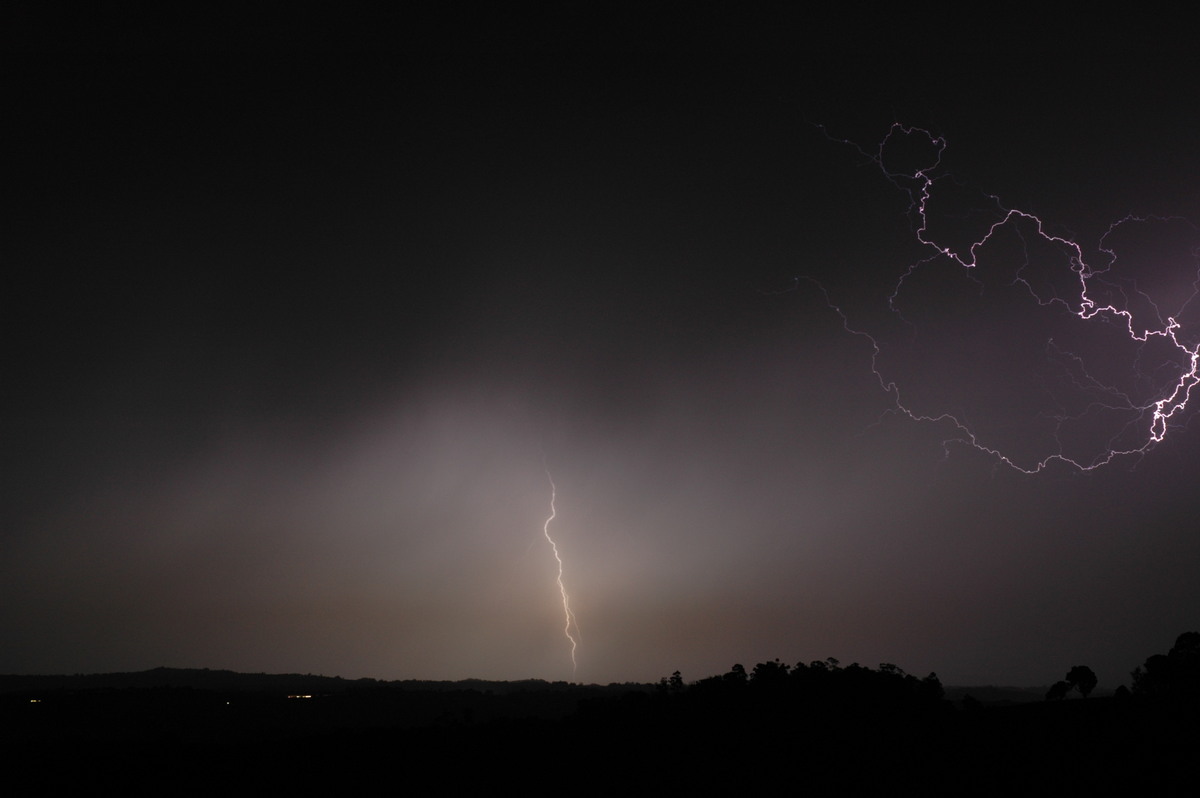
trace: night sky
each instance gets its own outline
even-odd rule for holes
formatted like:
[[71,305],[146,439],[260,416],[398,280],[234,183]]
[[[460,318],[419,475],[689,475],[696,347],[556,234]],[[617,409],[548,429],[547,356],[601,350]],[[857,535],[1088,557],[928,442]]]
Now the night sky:
[[[1191,405],[1171,415],[1162,442],[1147,446],[1153,404],[1189,368],[1177,347],[1133,341],[1114,317],[1083,320],[1070,257],[1026,222],[1005,228],[967,271],[918,241],[919,234],[961,249],[1012,208],[1039,215],[1045,234],[1076,241],[1086,263],[1109,270],[1092,298],[1129,310],[1140,333],[1176,318],[1183,345],[1199,344],[1200,166],[1194,92],[1180,92],[1180,63],[1108,39],[1095,51],[1056,51],[1043,40],[921,53],[882,30],[864,42],[779,33],[767,47],[676,46],[649,31],[633,42],[477,38],[432,46],[411,28],[392,47],[230,38],[211,46],[138,45],[109,31],[4,53],[3,377],[0,381],[0,673],[136,671],[161,665],[384,678],[649,681],[678,669],[688,681],[767,659],[889,663],[954,684],[1048,684],[1086,663],[1109,689],[1198,621],[1200,431]],[[552,533],[581,637],[574,671],[545,523],[553,478],[558,493]],[[896,175],[928,164],[936,136],[946,141],[926,227],[911,205],[920,181]],[[952,421],[911,421],[896,404],[922,416],[954,415],[997,455],[972,448]],[[1050,456],[1093,465],[1110,449],[1145,448],[1088,472]],[[875,163],[894,122],[930,131],[896,138]]]

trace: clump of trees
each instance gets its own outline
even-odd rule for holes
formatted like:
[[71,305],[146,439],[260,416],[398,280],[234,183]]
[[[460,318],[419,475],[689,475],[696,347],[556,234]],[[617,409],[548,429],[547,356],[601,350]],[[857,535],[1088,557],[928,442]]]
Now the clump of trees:
[[[678,670],[660,680],[657,691],[660,697],[681,700],[665,702],[676,706],[701,705],[721,708],[788,705],[808,711],[884,710],[893,711],[946,706],[944,690],[935,672],[919,679],[891,663],[881,663],[876,670],[855,663],[844,667],[833,657],[790,665],[777,659],[758,663],[749,671],[741,664],[734,664],[728,672],[687,684]],[[1118,697],[1163,695],[1200,697],[1200,632],[1181,633],[1168,653],[1153,655],[1132,672],[1132,691],[1122,686],[1113,694]],[[1049,701],[1063,700],[1075,691],[1086,700],[1099,685],[1095,672],[1086,665],[1073,665],[1062,679],[1050,687],[1044,698]],[[964,701],[964,706],[979,703]]]
[[1073,690],[1077,690],[1082,698],[1087,698],[1097,685],[1098,680],[1095,674],[1089,667],[1081,665],[1071,666],[1064,679],[1057,682],[1050,688],[1046,695],[1046,700],[1062,700]]
[[1153,655],[1131,673],[1133,695],[1181,695],[1200,696],[1200,631],[1180,634],[1173,647],[1165,654]]
[[[1191,631],[1179,635],[1171,649],[1165,654],[1156,654],[1151,656],[1131,673],[1132,691],[1121,685],[1115,693],[1116,697],[1169,695],[1176,697],[1190,696],[1200,698],[1200,632]],[[1049,701],[1065,699],[1071,691],[1077,691],[1085,699],[1097,686],[1097,678],[1090,668],[1077,664],[1069,670],[1064,678],[1051,686],[1045,697]]]
[[943,701],[944,690],[935,672],[921,678],[906,673],[893,663],[883,663],[875,670],[855,663],[844,667],[835,657],[791,666],[777,659],[757,664],[748,672],[742,664],[735,664],[727,673],[702,679],[688,686],[678,671],[659,681],[659,693],[667,696],[680,695],[701,701],[733,701],[753,703],[760,699],[774,702],[803,701],[810,709],[827,708],[911,708],[939,706]]

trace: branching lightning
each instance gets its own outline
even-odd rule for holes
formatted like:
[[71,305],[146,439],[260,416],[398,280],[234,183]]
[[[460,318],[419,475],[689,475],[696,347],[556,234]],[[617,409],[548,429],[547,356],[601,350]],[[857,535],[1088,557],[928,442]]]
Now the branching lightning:
[[578,624],[569,603],[569,597],[563,580],[564,564],[556,543],[550,534],[549,528],[551,523],[556,517],[556,487],[552,477],[547,469],[546,475],[551,487],[550,515],[546,519],[543,526],[543,533],[550,546],[558,566],[557,577],[557,582],[561,597],[564,616],[564,634],[570,643],[570,651],[573,673],[577,671],[577,660],[576,655],[579,641],[581,637]]
[[[1089,264],[1082,246],[1070,237],[1053,234],[1037,214],[1005,207],[997,196],[986,194],[973,210],[975,233],[937,229],[944,223],[946,197],[962,186],[940,167],[947,142],[925,129],[894,124],[873,152],[844,139],[829,138],[854,147],[895,186],[908,194],[916,241],[931,253],[903,271],[887,299],[888,310],[915,331],[918,325],[902,314],[903,296],[914,282],[927,286],[955,270],[975,288],[973,306],[951,305],[950,310],[974,324],[989,324],[974,311],[1020,300],[1038,311],[1048,327],[1074,337],[1065,345],[1049,333],[1043,339],[1044,358],[1056,367],[1030,394],[1041,400],[1043,410],[1035,415],[1042,438],[1029,431],[1025,438],[1043,441],[1041,454],[1011,455],[994,429],[986,438],[960,400],[909,399],[927,386],[884,375],[894,370],[883,362],[897,350],[885,350],[878,337],[859,328],[820,284],[813,280],[848,332],[871,343],[871,370],[899,413],[914,421],[948,425],[953,431],[943,447],[956,443],[974,448],[1023,473],[1035,474],[1056,463],[1089,472],[1120,458],[1144,455],[1180,424],[1200,377],[1200,334],[1184,332],[1183,314],[1196,312],[1198,248],[1193,242],[1186,247],[1191,269],[1182,288],[1177,280],[1168,300],[1151,294],[1143,264],[1119,265],[1115,238],[1140,241],[1132,228],[1160,225],[1181,226],[1194,242],[1200,230],[1183,219],[1129,215],[1110,225],[1095,246],[1099,257]],[[1122,379],[1109,374],[1119,349],[1129,360]],[[993,320],[992,337],[1014,337],[1025,330],[1001,327]],[[950,346],[933,335],[921,343],[929,350]],[[942,300],[953,290],[941,283],[932,295]],[[973,364],[986,373],[991,363]]]

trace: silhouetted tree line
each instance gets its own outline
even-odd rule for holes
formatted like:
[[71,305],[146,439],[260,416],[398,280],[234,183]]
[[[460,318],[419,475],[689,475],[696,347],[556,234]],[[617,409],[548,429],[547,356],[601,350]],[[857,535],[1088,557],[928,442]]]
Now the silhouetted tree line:
[[[348,772],[370,793],[418,776],[446,793],[510,786],[524,794],[568,789],[583,795],[741,794],[762,789],[854,794],[900,791],[933,795],[1190,794],[1195,782],[1189,765],[1200,742],[1200,701],[1175,700],[1197,694],[1200,633],[1186,633],[1167,654],[1151,656],[1134,674],[1134,694],[1123,700],[950,702],[936,674],[918,678],[887,662],[871,668],[830,659],[790,664],[775,659],[687,683],[679,670],[653,684],[574,685],[542,682],[376,682],[250,675],[247,682],[228,672],[157,671],[125,679],[73,677],[64,683],[11,681],[20,690],[0,696],[0,738],[13,758],[43,779],[46,795],[78,792],[80,787],[139,778],[147,792],[185,776],[201,792],[214,792],[248,777],[271,792],[286,786],[307,792],[344,790]],[[1099,681],[1090,668],[1076,664],[1054,690],[1089,696]],[[280,688],[302,685],[328,689],[311,699],[289,699]],[[59,766],[66,750],[76,768]],[[252,683],[263,691],[238,689]]]
[[[1185,632],[1177,637],[1175,643],[1167,653],[1151,655],[1143,664],[1131,671],[1132,691],[1122,685],[1113,693],[1116,698],[1126,698],[1131,695],[1145,697],[1169,697],[1179,699],[1200,699],[1200,632]],[[1045,696],[1048,701],[1065,699],[1073,691],[1077,691],[1085,699],[1099,683],[1096,674],[1086,666],[1078,665],[1072,667],[1063,679],[1053,684]]]
[[1178,636],[1173,647],[1165,654],[1153,655],[1131,673],[1133,695],[1156,696],[1200,697],[1200,632],[1187,632]]
[[876,671],[856,663],[843,667],[835,657],[791,666],[777,659],[756,664],[748,674],[742,664],[735,664],[728,673],[702,679],[687,686],[678,671],[660,680],[657,690],[661,696],[687,695],[699,698],[745,698],[751,701],[766,697],[772,700],[801,699],[810,704],[837,706],[912,708],[935,706],[943,700],[944,690],[935,672],[919,679],[891,663],[881,663]]

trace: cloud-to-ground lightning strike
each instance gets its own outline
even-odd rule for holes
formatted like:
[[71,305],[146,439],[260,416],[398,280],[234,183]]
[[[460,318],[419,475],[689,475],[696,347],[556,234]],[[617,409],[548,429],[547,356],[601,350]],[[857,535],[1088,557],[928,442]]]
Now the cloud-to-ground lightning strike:
[[[915,421],[949,424],[955,432],[944,442],[968,445],[1025,474],[1039,473],[1055,462],[1086,472],[1128,456],[1141,456],[1163,440],[1172,426],[1178,426],[1200,377],[1200,338],[1193,319],[1185,333],[1184,312],[1194,314],[1200,276],[1197,272],[1197,228],[1183,219],[1130,215],[1110,225],[1095,245],[1101,262],[1089,265],[1082,246],[1070,237],[1052,234],[1039,215],[1003,206],[998,196],[982,194],[980,205],[969,209],[977,229],[955,239],[941,216],[933,213],[959,185],[941,166],[947,141],[924,129],[896,123],[873,152],[845,139],[831,139],[851,146],[881,170],[886,179],[909,196],[916,240],[933,253],[907,267],[887,298],[888,309],[906,326],[918,327],[901,313],[901,295],[913,282],[927,286],[941,274],[936,268],[955,268],[990,301],[1011,302],[1022,296],[1062,328],[1069,324],[1080,351],[1068,349],[1050,333],[1042,339],[1044,352],[1058,367],[1036,394],[1047,408],[1036,415],[1046,447],[1040,454],[1021,456],[1008,453],[995,432],[985,439],[975,422],[949,398],[930,411],[931,402],[911,399],[924,386],[906,382],[886,375],[885,350],[877,336],[861,329],[815,280],[830,308],[839,315],[846,330],[871,342],[871,368],[884,392],[892,398],[895,411]],[[1191,274],[1177,281],[1172,306],[1160,310],[1163,297],[1150,295],[1151,275],[1124,273],[1131,268],[1118,261],[1116,238],[1138,240],[1130,228],[1169,224],[1184,228],[1190,240],[1182,257],[1190,258]],[[1126,385],[1110,374],[1095,376],[1116,356],[1112,350],[1132,346]],[[950,306],[970,323],[998,326],[987,331],[1000,338],[1024,331],[977,319],[971,307]],[[1063,439],[1072,438],[1076,449],[1085,437],[1092,451],[1069,451]],[[1092,359],[1085,363],[1081,347],[1095,347]],[[941,300],[954,289],[941,285],[935,294]],[[917,274],[923,269],[935,269],[933,277]],[[921,344],[931,350],[942,344],[928,342]],[[986,371],[989,362],[971,364]],[[1113,343],[1114,330],[1125,342]]]
[[581,638],[577,621],[570,607],[568,594],[566,590],[563,578],[564,566],[556,543],[550,534],[549,529],[551,523],[556,517],[556,486],[551,475],[547,469],[546,475],[551,487],[550,515],[546,519],[543,526],[543,533],[550,546],[558,566],[557,581],[561,597],[565,621],[564,633],[570,644],[570,651],[573,673],[577,671],[577,660],[576,655],[579,642]]

